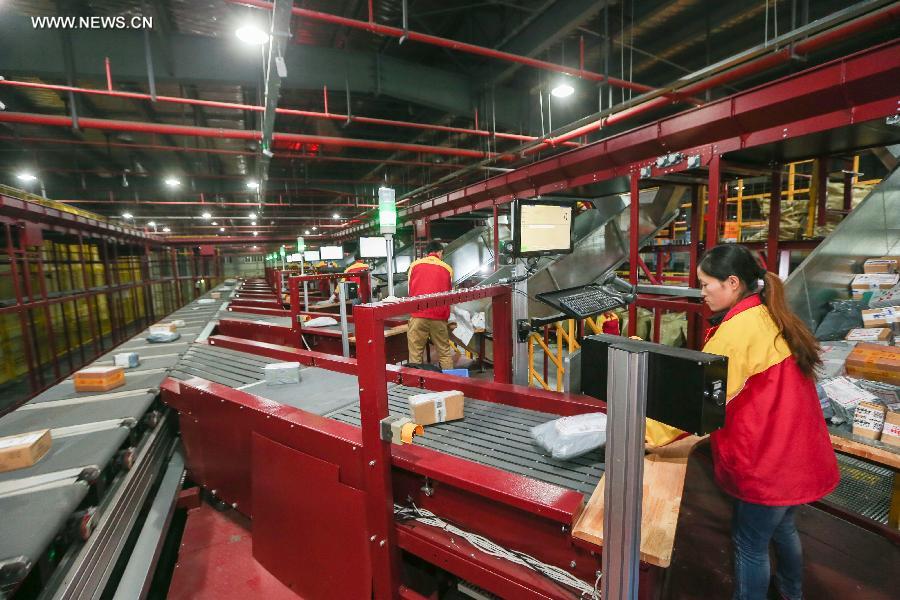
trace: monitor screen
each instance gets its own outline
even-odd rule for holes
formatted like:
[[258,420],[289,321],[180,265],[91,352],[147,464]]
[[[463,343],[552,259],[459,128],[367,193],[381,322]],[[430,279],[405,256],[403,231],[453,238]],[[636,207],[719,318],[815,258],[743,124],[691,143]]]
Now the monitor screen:
[[301,260],[301,256],[303,256],[299,253],[293,253],[288,255],[287,256],[286,261],[289,263],[298,262],[302,261]]
[[387,256],[387,252],[386,239],[383,237],[361,237],[359,243],[359,249],[362,258],[383,258]]
[[574,205],[571,201],[565,201],[536,199],[534,200],[517,200],[515,207],[515,216],[514,241],[515,253],[519,256],[534,256],[571,253],[573,249]]
[[320,248],[321,260],[339,260],[343,259],[343,250],[342,246],[324,246]]
[[395,256],[396,269],[396,273],[403,273],[407,272],[411,263],[411,257],[406,255]]
[[303,252],[303,257],[304,261],[309,262],[322,260],[320,258],[320,252],[317,250],[308,250]]

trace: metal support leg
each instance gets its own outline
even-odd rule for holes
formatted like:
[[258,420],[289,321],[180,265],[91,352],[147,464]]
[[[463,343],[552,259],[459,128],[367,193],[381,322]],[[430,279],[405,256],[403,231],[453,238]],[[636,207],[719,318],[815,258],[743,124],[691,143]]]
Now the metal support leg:
[[636,600],[638,593],[639,566],[646,400],[648,373],[648,354],[644,352],[635,353],[611,346],[608,353],[607,433],[604,499],[604,546],[602,558],[602,598],[614,598],[618,600]]
[[[528,342],[519,342],[517,324],[519,320],[528,318],[527,280],[513,284],[513,295],[511,300],[512,308],[512,316],[511,323],[513,346],[513,383],[521,385],[527,385],[529,364],[528,363]],[[522,261],[518,259],[514,268],[514,275],[518,277],[525,274],[525,267]]]
[[346,303],[346,281],[340,281],[338,285],[339,295],[339,309],[342,347],[342,354],[345,358],[350,356],[349,345],[349,336]]
[[387,292],[389,296],[394,296],[394,271],[395,267],[394,262],[393,234],[385,234],[387,255],[386,259],[387,277]]

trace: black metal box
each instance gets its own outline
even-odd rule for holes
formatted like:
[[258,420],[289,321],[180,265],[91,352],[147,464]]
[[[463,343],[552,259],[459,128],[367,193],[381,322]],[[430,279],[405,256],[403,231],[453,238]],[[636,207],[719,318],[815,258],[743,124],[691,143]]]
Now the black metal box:
[[584,339],[582,346],[582,393],[606,401],[608,364],[608,349],[611,345],[633,352],[648,352],[648,379],[646,416],[686,431],[700,435],[708,433],[724,426],[727,383],[727,357],[610,335],[596,335]]

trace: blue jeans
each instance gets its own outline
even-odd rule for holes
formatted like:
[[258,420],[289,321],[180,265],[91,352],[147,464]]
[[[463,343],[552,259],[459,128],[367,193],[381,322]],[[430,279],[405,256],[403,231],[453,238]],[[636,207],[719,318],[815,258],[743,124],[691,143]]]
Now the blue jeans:
[[777,562],[775,584],[782,597],[789,600],[800,600],[802,596],[802,582],[803,564],[801,543],[794,521],[797,506],[767,506],[735,500],[732,524],[732,537],[734,548],[735,578],[733,600],[765,600],[770,581],[770,567],[769,548],[770,542],[774,545]]

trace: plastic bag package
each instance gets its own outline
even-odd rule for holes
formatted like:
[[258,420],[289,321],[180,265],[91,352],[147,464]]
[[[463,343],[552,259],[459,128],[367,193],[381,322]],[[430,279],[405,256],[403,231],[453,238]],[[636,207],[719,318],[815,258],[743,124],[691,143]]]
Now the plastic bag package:
[[820,382],[821,387],[824,394],[830,402],[833,412],[832,422],[836,424],[847,422],[852,422],[855,409],[860,402],[870,402],[878,400],[877,396],[859,385],[860,380],[846,377],[835,377]]
[[857,342],[851,341],[833,341],[831,342],[825,342],[820,345],[820,350],[819,355],[822,360],[822,364],[816,367],[816,375],[821,379],[826,379],[846,374],[845,365],[847,358],[856,346]]
[[842,340],[851,329],[862,328],[862,304],[853,300],[839,300],[831,302],[831,310],[822,320],[815,332],[815,337],[821,341]]
[[603,413],[589,413],[575,416],[563,417],[531,428],[531,434],[534,440],[555,459],[566,460],[575,458],[605,445],[606,441],[606,427],[607,415]]
[[149,335],[145,340],[149,343],[167,343],[172,342],[178,340],[181,336],[181,334],[176,332],[172,332],[170,333],[154,333]]
[[870,299],[869,304],[869,308],[883,308],[891,306],[900,306],[900,284],[899,284],[887,290],[879,290],[875,291]]

